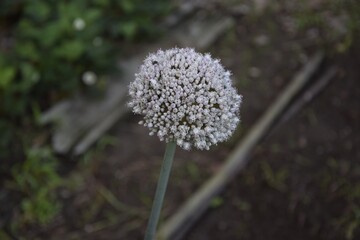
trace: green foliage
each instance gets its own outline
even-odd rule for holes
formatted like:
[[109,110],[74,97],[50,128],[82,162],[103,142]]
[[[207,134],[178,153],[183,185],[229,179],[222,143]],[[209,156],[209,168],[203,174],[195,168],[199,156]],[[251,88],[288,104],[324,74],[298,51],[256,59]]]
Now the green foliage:
[[24,197],[21,202],[21,217],[18,224],[32,224],[36,223],[41,224],[45,224],[51,220],[56,215],[60,208],[60,205],[56,198],[54,190],[61,185],[61,179],[56,171],[57,167],[57,160],[48,148],[41,148],[39,149],[30,149],[26,154],[26,159],[23,163],[19,163],[13,166],[12,173],[13,180],[9,183],[12,188],[22,193]]
[[[0,161],[0,174],[8,177],[10,167],[12,180],[5,186],[23,194],[19,204],[14,210],[20,212],[14,216],[9,224],[18,229],[27,224],[38,224],[43,225],[51,221],[61,208],[56,196],[56,190],[63,182],[57,171],[59,162],[46,145],[46,139],[39,144],[35,140],[39,128],[36,124],[39,113],[59,100],[76,92],[88,92],[90,87],[82,81],[82,77],[85,72],[91,72],[95,74],[98,81],[90,88],[103,87],[104,83],[103,76],[114,69],[115,57],[120,53],[125,42],[130,41],[145,40],[157,35],[159,31],[154,23],[160,17],[167,13],[170,7],[166,0],[79,0],[75,1],[63,0],[1,0],[0,5]],[[109,139],[101,145],[109,143]],[[32,145],[42,146],[36,148]]]
[[[33,121],[32,117],[27,116],[32,105],[37,105],[42,109],[46,109],[57,101],[76,92],[84,91],[90,87],[81,81],[84,73],[89,71],[95,73],[98,79],[114,69],[116,53],[121,51],[121,46],[117,42],[141,39],[145,36],[150,37],[158,32],[153,22],[169,10],[169,4],[164,0],[91,0],[63,1],[51,0],[16,0],[5,0],[0,2],[0,41],[8,43],[0,46],[0,115],[2,119],[0,126],[0,132],[6,131],[12,125],[21,126],[26,121]],[[0,152],[5,152],[16,140],[10,138],[2,141],[0,145]],[[102,82],[98,80],[94,87]]]

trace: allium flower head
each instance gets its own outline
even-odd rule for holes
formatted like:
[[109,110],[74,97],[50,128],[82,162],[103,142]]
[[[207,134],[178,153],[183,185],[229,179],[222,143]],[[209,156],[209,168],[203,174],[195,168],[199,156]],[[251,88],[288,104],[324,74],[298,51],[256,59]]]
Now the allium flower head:
[[230,137],[239,122],[239,110],[241,102],[241,97],[232,85],[231,73],[225,70],[218,60],[212,59],[209,54],[202,55],[189,48],[174,48],[166,51],[159,50],[154,54],[150,54],[144,61],[139,73],[135,75],[135,80],[129,85],[129,93],[131,97],[129,104],[134,113],[144,115],[144,121],[138,122],[150,129],[150,135],[156,134],[161,140],[174,141],[181,147],[188,150],[192,147],[200,149],[208,149],[212,145],[224,141]]

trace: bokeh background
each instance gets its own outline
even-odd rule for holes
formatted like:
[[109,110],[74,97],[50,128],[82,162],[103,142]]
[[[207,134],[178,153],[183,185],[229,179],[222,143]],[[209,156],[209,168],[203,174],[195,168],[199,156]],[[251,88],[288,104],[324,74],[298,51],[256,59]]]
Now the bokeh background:
[[[230,140],[208,151],[191,151],[177,150],[161,220],[162,224],[211,176],[216,173],[237,144],[280,94],[294,76],[318,50],[324,52],[325,60],[317,71],[314,81],[327,69],[336,69],[336,75],[324,89],[286,121],[280,121],[251,152],[249,163],[211,203],[209,209],[183,238],[191,240],[214,239],[314,239],[319,240],[360,239],[360,50],[359,46],[360,4],[355,0],[320,0],[282,1],[200,0],[196,1],[136,0],[1,0],[0,8],[0,239],[142,239],[150,210],[165,144],[154,137],[150,137],[147,130],[136,123],[142,118],[127,112],[87,150],[81,154],[55,151],[52,140],[56,132],[57,122],[43,124],[40,120],[45,113],[61,102],[75,98],[82,98],[89,102],[101,101],[112,78],[121,82],[123,70],[118,63],[140,54],[146,56],[153,47],[166,48],[165,39],[174,38],[175,34],[185,23],[192,25],[192,19],[206,21],[211,18],[231,20],[231,24],[200,51],[209,52],[233,73],[234,84],[244,99],[241,111],[242,122]],[[188,44],[194,47],[201,37]],[[204,27],[201,32],[211,31]]]

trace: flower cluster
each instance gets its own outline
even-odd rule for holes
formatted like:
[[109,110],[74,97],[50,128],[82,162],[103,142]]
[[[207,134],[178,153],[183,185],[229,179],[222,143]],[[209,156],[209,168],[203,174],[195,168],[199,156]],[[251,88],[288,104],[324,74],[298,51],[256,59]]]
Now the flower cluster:
[[174,141],[181,147],[188,150],[192,147],[200,149],[208,149],[212,145],[224,141],[230,137],[239,122],[239,110],[241,102],[241,97],[232,85],[229,71],[225,71],[219,61],[211,58],[209,54],[200,54],[189,48],[174,48],[166,51],[160,50],[154,54],[150,54],[145,60],[134,80],[129,87],[129,93],[131,97],[129,104],[135,114],[144,114],[144,121],[138,122],[150,129],[150,135],[156,134],[161,140]]

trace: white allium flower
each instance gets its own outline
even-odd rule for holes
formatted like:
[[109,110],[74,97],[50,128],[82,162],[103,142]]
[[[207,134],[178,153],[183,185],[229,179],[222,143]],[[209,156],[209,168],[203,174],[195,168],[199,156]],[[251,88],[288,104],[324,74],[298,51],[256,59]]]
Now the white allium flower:
[[82,78],[83,82],[87,85],[92,85],[96,83],[97,79],[97,77],[95,73],[91,71],[86,71],[82,76]]
[[138,123],[149,128],[151,136],[155,134],[162,140],[168,141],[176,141],[177,145],[187,150],[193,147],[200,149],[208,149],[212,145],[227,140],[232,134],[240,120],[239,115],[239,110],[242,98],[233,86],[230,78],[231,73],[225,70],[218,60],[211,58],[209,54],[202,55],[189,48],[174,48],[166,51],[160,50],[154,54],[150,54],[144,61],[139,73],[135,75],[135,80],[129,85],[129,93],[131,97],[129,104],[135,114],[144,114],[144,120]]
[[81,18],[77,18],[73,21],[73,25],[76,30],[80,31],[84,29],[86,25],[86,22]]

